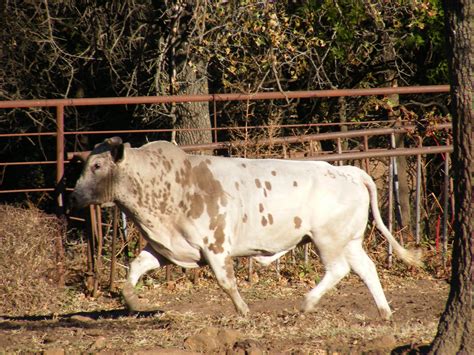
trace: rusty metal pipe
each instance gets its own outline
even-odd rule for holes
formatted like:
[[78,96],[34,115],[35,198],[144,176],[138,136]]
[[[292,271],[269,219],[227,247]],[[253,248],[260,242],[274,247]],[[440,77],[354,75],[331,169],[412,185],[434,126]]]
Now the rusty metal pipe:
[[308,157],[303,157],[292,159],[293,160],[320,160],[324,161],[351,160],[357,160],[367,158],[379,158],[401,156],[406,156],[420,154],[424,155],[427,154],[437,154],[449,152],[453,152],[453,146],[451,145],[449,146],[438,146],[418,148],[407,148],[389,149],[373,151],[369,150],[368,152],[360,152],[360,151],[348,153],[338,154],[331,154],[322,156]]
[[85,106],[146,104],[169,103],[217,101],[245,101],[249,100],[290,99],[301,98],[305,99],[328,97],[357,96],[389,95],[398,94],[442,93],[449,93],[449,85],[432,85],[430,86],[420,86],[398,87],[378,88],[346,89],[306,91],[268,92],[240,94],[236,93],[226,94],[181,95],[159,96],[125,97],[91,98],[65,99],[12,100],[13,101],[0,101],[0,108],[50,107],[61,105],[64,106]]

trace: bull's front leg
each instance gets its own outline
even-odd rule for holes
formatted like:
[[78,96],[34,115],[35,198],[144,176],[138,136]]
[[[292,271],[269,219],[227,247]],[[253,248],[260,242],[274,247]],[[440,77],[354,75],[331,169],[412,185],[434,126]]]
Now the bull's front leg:
[[149,304],[148,302],[141,300],[135,292],[134,288],[138,282],[141,276],[147,272],[171,263],[166,259],[158,254],[148,245],[142,250],[138,256],[131,264],[126,283],[123,287],[122,294],[126,305],[129,310],[139,312],[152,311],[156,311],[157,307]]
[[249,313],[249,309],[247,305],[241,297],[238,291],[234,270],[232,258],[228,254],[220,253],[214,253],[213,251],[205,250],[204,255],[209,265],[213,271],[220,286],[230,297],[238,313],[244,316]]

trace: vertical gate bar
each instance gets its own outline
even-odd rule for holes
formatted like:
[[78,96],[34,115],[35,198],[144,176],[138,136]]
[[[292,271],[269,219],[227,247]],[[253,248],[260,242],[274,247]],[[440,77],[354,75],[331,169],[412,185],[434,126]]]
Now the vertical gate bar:
[[96,219],[95,206],[91,205],[89,208],[90,224],[90,230],[88,240],[88,268],[86,282],[86,286],[88,291],[94,293],[95,277],[96,279],[95,268],[95,243],[96,225],[95,221]]
[[[368,141],[368,135],[364,135],[364,151],[367,152],[368,152],[369,148]],[[367,157],[365,160],[364,158],[365,170],[368,174],[369,172],[369,160]]]
[[144,246],[144,240],[141,234],[142,233],[139,233],[138,248],[139,250],[137,251],[141,252],[143,250]]
[[128,239],[128,235],[127,220],[126,214],[123,212],[121,212],[122,226],[123,232],[125,239]]
[[56,123],[57,127],[56,134],[56,181],[58,192],[57,200],[58,208],[58,214],[61,215],[64,213],[64,187],[63,183],[64,173],[64,105],[56,105]]
[[213,96],[213,112],[214,130],[214,141],[215,143],[218,142],[217,133],[217,115],[216,102],[214,94]]
[[[399,189],[399,177],[397,161],[397,157],[395,156],[391,158],[393,162],[392,167],[393,172],[392,176],[395,207],[395,212],[396,210],[395,216],[398,223],[398,230],[403,229],[401,207]],[[396,142],[395,135],[393,132],[391,135],[391,148],[396,150]],[[400,243],[403,247],[403,237],[401,234],[400,239]]]
[[[447,240],[447,233],[448,217],[449,211],[448,213],[449,195],[449,169],[450,155],[447,151],[445,154],[444,171],[444,185],[443,208],[443,220],[442,243],[442,255],[443,265],[446,266]],[[446,141],[446,145],[449,145],[449,137]]]
[[100,206],[96,206],[96,225],[97,235],[96,233],[97,241],[96,261],[95,264],[95,272],[96,278],[95,276],[94,292],[93,297],[97,297],[99,288],[99,279],[100,279],[99,275],[101,267],[101,258],[103,242],[102,229],[102,225],[101,210]]
[[112,238],[111,255],[110,278],[110,291],[114,291],[115,287],[115,279],[116,257],[116,246],[118,231],[118,229],[120,214],[117,206],[114,206],[113,221],[113,231]]
[[[394,158],[390,156],[389,173],[389,179],[388,184],[389,188],[388,195],[388,230],[389,228],[390,233],[393,233],[393,172]],[[390,243],[388,243],[388,250],[387,265],[389,269],[392,265],[392,247]]]
[[309,244],[310,243],[305,243],[304,246],[304,264],[306,268],[308,264]]
[[[64,145],[64,105],[57,105],[56,108],[56,171],[57,206],[57,214],[63,223],[67,223],[64,215],[64,194],[65,190],[64,181],[64,158],[65,154]],[[58,281],[59,285],[64,285],[64,249],[62,237],[56,239],[56,246],[58,259],[57,266],[57,271],[59,276]]]
[[[337,141],[337,153],[339,154],[343,153],[342,152],[341,137],[340,139],[338,136]],[[339,165],[343,165],[343,161],[341,160],[340,160],[335,164]]]
[[253,280],[252,276],[253,272],[253,259],[249,257],[248,260],[248,280],[250,284],[251,284]]
[[[422,158],[421,154],[418,154],[417,157],[416,183],[416,215],[415,238],[417,247],[420,243],[420,239],[421,207],[421,170]],[[422,138],[418,136],[419,142],[418,146],[421,148],[422,146]]]

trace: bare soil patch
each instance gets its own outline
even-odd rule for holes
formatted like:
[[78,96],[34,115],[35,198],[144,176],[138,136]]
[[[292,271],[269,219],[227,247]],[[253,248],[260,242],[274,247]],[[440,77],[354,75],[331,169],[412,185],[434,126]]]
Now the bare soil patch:
[[[358,277],[350,275],[322,299],[315,313],[301,314],[299,308],[305,294],[314,286],[323,273],[315,252],[311,253],[310,264],[304,265],[289,255],[282,258],[280,277],[275,274],[274,267],[262,268],[255,266],[251,284],[245,280],[248,276],[245,259],[236,270],[242,296],[250,306],[251,314],[245,318],[237,315],[230,300],[218,286],[208,268],[203,268],[196,285],[190,281],[192,275],[181,273],[178,267],[174,273],[175,281],[166,282],[164,269],[146,277],[140,282],[138,291],[140,295],[159,307],[160,311],[131,314],[123,308],[119,294],[105,291],[108,272],[106,264],[101,279],[103,293],[95,298],[85,296],[84,254],[85,246],[80,240],[68,241],[64,263],[66,287],[58,288],[55,274],[58,264],[55,242],[61,225],[56,219],[35,209],[20,209],[0,205],[0,279],[0,352],[44,352],[51,355],[74,352],[147,354],[158,353],[174,354],[200,352],[237,354],[282,353],[320,354],[331,353],[387,353],[400,346],[413,346],[430,342],[435,334],[439,318],[446,302],[449,286],[446,281],[431,277],[425,270],[414,270],[395,262],[391,270],[384,269],[382,265],[386,255],[384,249],[371,232],[366,239],[367,249],[371,251],[371,257],[377,262],[381,281],[394,313],[392,322],[381,321],[370,293]],[[118,273],[123,282],[126,269],[122,266]]]
[[[301,314],[298,309],[304,295],[310,288],[304,282],[282,285],[262,281],[252,285],[241,281],[240,288],[244,298],[249,304],[252,313],[246,318],[236,315],[230,300],[218,287],[214,280],[202,279],[196,286],[186,279],[168,284],[154,284],[140,290],[142,295],[160,306],[162,312],[139,314],[130,314],[123,309],[118,297],[103,296],[97,299],[90,299],[77,292],[70,292],[69,304],[65,304],[60,313],[32,314],[9,316],[8,312],[0,316],[0,352],[22,351],[109,352],[125,353],[194,351],[247,353],[260,350],[265,353],[304,353],[365,352],[388,353],[392,349],[402,345],[427,343],[434,337],[439,317],[444,308],[449,287],[446,282],[433,279],[408,279],[383,273],[382,277],[387,296],[394,311],[393,321],[387,322],[379,320],[376,308],[367,289],[357,277],[351,275],[321,300],[318,310],[311,314]],[[219,343],[214,347],[216,335],[208,328],[236,332],[237,336],[229,346]],[[200,341],[207,345],[199,348]],[[189,346],[193,342],[198,348]]]

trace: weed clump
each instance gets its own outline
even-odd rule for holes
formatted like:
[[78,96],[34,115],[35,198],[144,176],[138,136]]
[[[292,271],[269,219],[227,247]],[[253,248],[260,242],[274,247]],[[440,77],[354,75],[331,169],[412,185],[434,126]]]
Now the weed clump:
[[26,209],[7,205],[0,205],[0,315],[24,315],[32,313],[44,312],[49,313],[57,309],[63,299],[65,292],[58,284],[57,263],[57,238],[62,238],[61,228],[61,222],[57,217],[48,215],[36,208],[32,207]]

